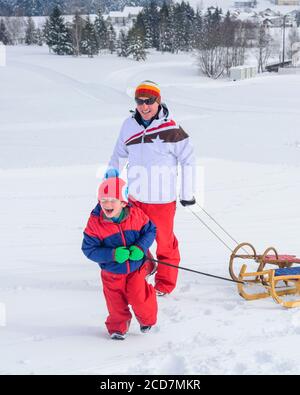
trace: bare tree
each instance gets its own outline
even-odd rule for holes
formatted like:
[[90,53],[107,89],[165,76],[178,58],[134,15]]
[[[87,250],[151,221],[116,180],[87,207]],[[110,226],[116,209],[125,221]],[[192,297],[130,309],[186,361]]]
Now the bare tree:
[[259,73],[263,72],[267,62],[272,52],[272,43],[273,39],[272,38],[268,32],[266,27],[262,24],[261,24],[258,30],[257,43],[257,49],[258,69],[258,73]]
[[217,79],[222,75],[225,70],[225,58],[226,52],[224,47],[218,46],[207,49],[203,49],[199,50],[198,55],[198,63],[201,69],[204,74],[211,78]]
[[203,18],[203,22],[197,36],[198,48],[198,59],[201,70],[208,76],[212,78],[217,78],[226,72],[228,76],[231,67],[239,66],[244,64],[246,56],[246,49],[252,45],[253,38],[254,24],[250,22],[243,22],[232,18],[228,11],[224,19],[221,16],[221,12],[217,10],[212,14],[209,10]]
[[221,11],[217,8],[213,13],[210,8],[203,19],[202,29],[198,44],[198,63],[201,70],[204,74],[211,78],[217,79],[223,74],[226,68],[226,49],[222,40],[222,32]]

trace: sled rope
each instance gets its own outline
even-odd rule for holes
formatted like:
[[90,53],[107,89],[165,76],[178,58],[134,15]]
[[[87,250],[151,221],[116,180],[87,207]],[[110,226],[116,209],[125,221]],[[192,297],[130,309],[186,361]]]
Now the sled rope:
[[220,228],[234,243],[238,245],[239,243],[230,233],[215,220],[204,208],[200,206],[200,204],[196,202],[197,206]]
[[233,251],[229,246],[222,238],[218,236],[216,232],[215,232],[199,217],[195,212],[190,209],[190,212],[206,227],[221,243],[231,252]]
[[[190,212],[211,232],[232,254],[233,250],[233,249],[209,226],[206,222],[202,220],[198,214],[194,212],[191,208],[188,207]],[[236,245],[239,245],[239,242],[222,226],[202,207],[196,201],[197,206],[218,226]],[[244,248],[242,248],[245,253],[248,254],[248,251]]]
[[247,284],[246,282],[235,280],[228,278],[207,273],[202,272],[184,267],[171,264],[167,262],[162,261],[152,258],[148,257],[149,260],[157,263],[160,264],[175,268],[175,269],[179,269],[184,270],[195,273],[205,276],[214,278],[230,282],[244,284],[244,285]]

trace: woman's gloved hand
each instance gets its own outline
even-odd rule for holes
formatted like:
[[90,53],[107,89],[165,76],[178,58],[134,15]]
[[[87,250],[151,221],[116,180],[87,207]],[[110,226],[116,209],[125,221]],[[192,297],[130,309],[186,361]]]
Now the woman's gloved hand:
[[185,207],[188,206],[194,205],[196,202],[196,200],[194,196],[193,199],[189,200],[180,200],[181,205]]

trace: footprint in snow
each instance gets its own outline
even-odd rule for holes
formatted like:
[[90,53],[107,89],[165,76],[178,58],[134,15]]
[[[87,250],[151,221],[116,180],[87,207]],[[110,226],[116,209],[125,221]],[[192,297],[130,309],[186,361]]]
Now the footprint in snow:
[[228,303],[224,303],[223,306],[224,309],[228,311],[230,311],[234,310],[237,306],[234,304]]
[[293,315],[291,319],[291,328],[294,333],[299,334],[300,334],[300,312],[298,311],[296,311]]
[[[274,371],[280,372],[282,373],[293,374],[291,373],[295,372],[295,364],[293,361],[289,360],[279,363],[275,365],[277,366],[275,368],[274,366]],[[298,372],[295,373],[298,374]]]
[[27,365],[32,361],[28,360],[20,360],[19,359],[18,364],[25,365]]
[[245,374],[247,370],[247,365],[243,363],[238,363],[235,365],[234,372],[235,374],[240,375]]
[[191,285],[189,284],[187,284],[183,286],[180,288],[180,293],[184,293],[190,291],[191,287]]
[[177,322],[181,322],[184,317],[181,311],[173,307],[166,307],[162,309],[162,312],[172,320],[170,321]]
[[257,363],[261,364],[272,363],[273,363],[273,357],[269,352],[263,351],[258,351],[254,356]]
[[180,355],[172,354],[171,354],[164,359],[163,359],[161,364],[158,367],[158,372],[159,374],[170,375],[168,374],[177,375],[184,375],[186,372],[186,361],[184,357]]

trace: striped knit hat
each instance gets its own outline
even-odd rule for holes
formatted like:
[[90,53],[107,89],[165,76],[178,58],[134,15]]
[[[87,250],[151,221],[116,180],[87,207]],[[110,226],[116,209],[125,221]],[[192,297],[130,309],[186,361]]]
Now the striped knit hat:
[[160,89],[158,85],[154,82],[153,81],[145,80],[138,85],[135,91],[135,96],[136,98],[141,97],[155,97],[157,98],[157,102],[160,103],[161,98],[160,93]]

